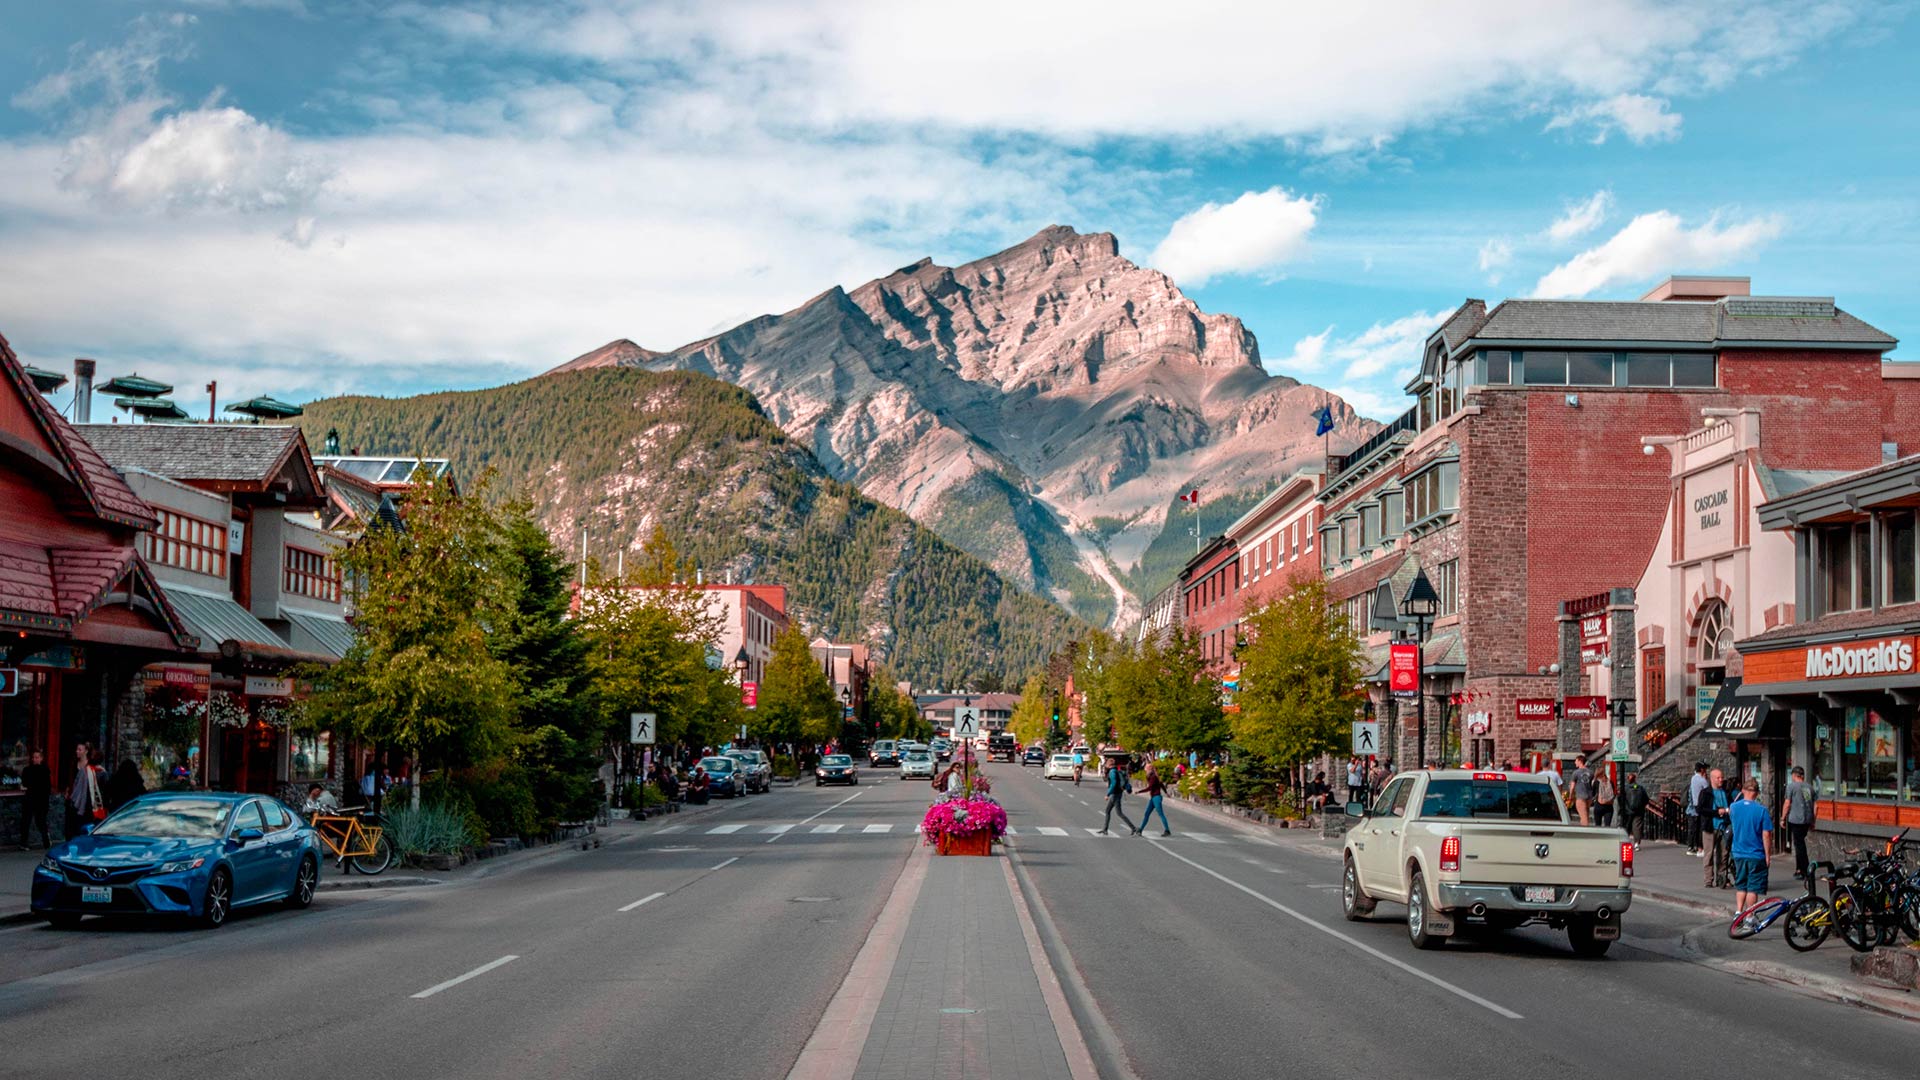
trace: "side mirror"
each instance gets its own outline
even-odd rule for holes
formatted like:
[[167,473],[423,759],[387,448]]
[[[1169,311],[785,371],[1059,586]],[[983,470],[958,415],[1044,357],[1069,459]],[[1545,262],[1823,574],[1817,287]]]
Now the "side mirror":
[[230,839],[240,846],[262,839],[264,832],[257,828],[244,828],[236,831]]
[[1349,801],[1346,805],[1346,812],[1348,816],[1359,818],[1366,818],[1371,816],[1367,804],[1357,801]]
[[91,834],[96,827],[97,823],[88,823],[83,825],[82,830],[82,834]]

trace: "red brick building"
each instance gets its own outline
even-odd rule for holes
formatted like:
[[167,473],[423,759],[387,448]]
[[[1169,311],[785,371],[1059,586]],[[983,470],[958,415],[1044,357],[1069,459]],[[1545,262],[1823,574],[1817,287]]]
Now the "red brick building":
[[1214,670],[1224,679],[1231,667],[1241,608],[1238,594],[1241,587],[1239,551],[1234,541],[1223,535],[1210,539],[1185,566],[1179,579],[1182,598],[1181,622],[1189,632],[1199,637],[1202,655]]

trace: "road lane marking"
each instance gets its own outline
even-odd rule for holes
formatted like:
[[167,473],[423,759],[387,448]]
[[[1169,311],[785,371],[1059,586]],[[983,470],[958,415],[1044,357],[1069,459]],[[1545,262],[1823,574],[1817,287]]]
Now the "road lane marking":
[[893,826],[889,823],[881,824],[868,824],[862,829],[863,834],[872,834],[889,833]]
[[1014,826],[1008,825],[1005,830],[1005,835],[1017,835],[1017,832]]
[[825,824],[817,825],[812,828],[811,833],[816,834],[831,834],[839,832],[844,826],[839,823]]
[[760,830],[764,834],[772,834],[776,836],[784,834],[795,827],[795,825],[789,824],[778,824],[765,826]]
[[1206,834],[1188,832],[1182,834],[1200,843],[1215,844],[1224,842],[1219,838]]
[[930,864],[930,857],[917,852],[906,860],[891,887],[882,909],[855,958],[788,1075],[789,1080],[851,1080],[872,1028]]
[[739,857],[731,857],[711,867],[709,871],[716,871],[738,861]]
[[458,976],[410,996],[415,999],[427,998],[498,968],[519,958],[517,955],[505,955]]
[[[832,805],[815,813],[797,823],[797,825],[807,825],[822,816],[850,802],[866,793],[864,792],[856,792]],[[771,844],[785,834],[785,828],[778,833],[765,842]],[[817,827],[814,832],[820,832]]]
[[1040,835],[1054,837],[1068,837],[1070,834],[1066,828],[1049,826],[1039,826],[1036,830]]
[[1090,835],[1097,836],[1105,835],[1111,839],[1114,834],[1108,831],[1105,831],[1091,827],[1084,827],[1086,832]]
[[1267,905],[1272,908],[1413,976],[1508,1019],[1515,1020],[1524,1019],[1520,1014],[1405,962],[1261,893],[1175,851],[1154,839],[1154,846],[1168,855]]
[[722,825],[713,827],[708,830],[708,835],[726,835],[738,832],[747,827],[744,823]]
[[655,892],[650,895],[619,908],[618,912],[627,912],[667,895],[663,892]]
[[686,825],[675,825],[665,826],[657,830],[658,835],[667,835],[684,831],[690,827]]

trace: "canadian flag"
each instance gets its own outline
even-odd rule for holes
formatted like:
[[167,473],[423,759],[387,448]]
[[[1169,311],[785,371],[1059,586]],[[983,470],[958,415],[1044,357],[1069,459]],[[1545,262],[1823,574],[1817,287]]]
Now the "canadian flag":
[[1193,489],[1178,496],[1181,501],[1197,505],[1200,492],[1196,489]]

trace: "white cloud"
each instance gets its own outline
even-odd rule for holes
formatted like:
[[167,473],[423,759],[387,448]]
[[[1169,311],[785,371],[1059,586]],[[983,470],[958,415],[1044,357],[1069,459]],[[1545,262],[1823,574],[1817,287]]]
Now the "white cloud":
[[1591,142],[1601,144],[1617,132],[1637,144],[1678,139],[1683,120],[1680,114],[1671,112],[1669,100],[1636,93],[1624,93],[1573,107],[1556,114],[1546,127],[1548,131],[1592,125]]
[[1587,234],[1599,226],[1610,212],[1615,202],[1611,190],[1603,189],[1581,203],[1568,205],[1563,214],[1548,226],[1547,235],[1554,242],[1563,243]]
[[1356,335],[1334,339],[1333,328],[1299,339],[1287,359],[1268,362],[1269,369],[1278,374],[1326,371],[1337,372],[1340,380],[1352,385],[1389,375],[1403,385],[1420,363],[1425,340],[1441,322],[1443,314],[1415,312],[1400,318],[1373,325]]
[[1147,261],[1182,285],[1198,287],[1217,275],[1273,272],[1300,254],[1316,222],[1321,200],[1316,196],[1296,196],[1277,186],[1262,192],[1249,192],[1224,205],[1210,202],[1178,219]]
[[311,203],[329,172],[312,154],[300,150],[290,137],[234,107],[215,107],[183,111],[155,118],[156,102],[136,102],[116,111],[106,125],[75,137],[68,145],[60,179],[69,188],[124,208],[177,210],[220,209],[248,212],[298,209]]
[[1489,283],[1497,285],[1501,278],[1503,269],[1511,263],[1513,256],[1513,247],[1509,241],[1499,238],[1491,238],[1482,244],[1478,253],[1478,268],[1484,273],[1488,274]]
[[1534,288],[1534,295],[1543,298],[1579,298],[1616,284],[1643,280],[1671,272],[1708,271],[1724,268],[1728,262],[1746,256],[1783,232],[1784,220],[1776,214],[1722,224],[1720,214],[1689,230],[1676,214],[1663,210],[1639,215],[1606,242],[1581,253],[1547,273]]

